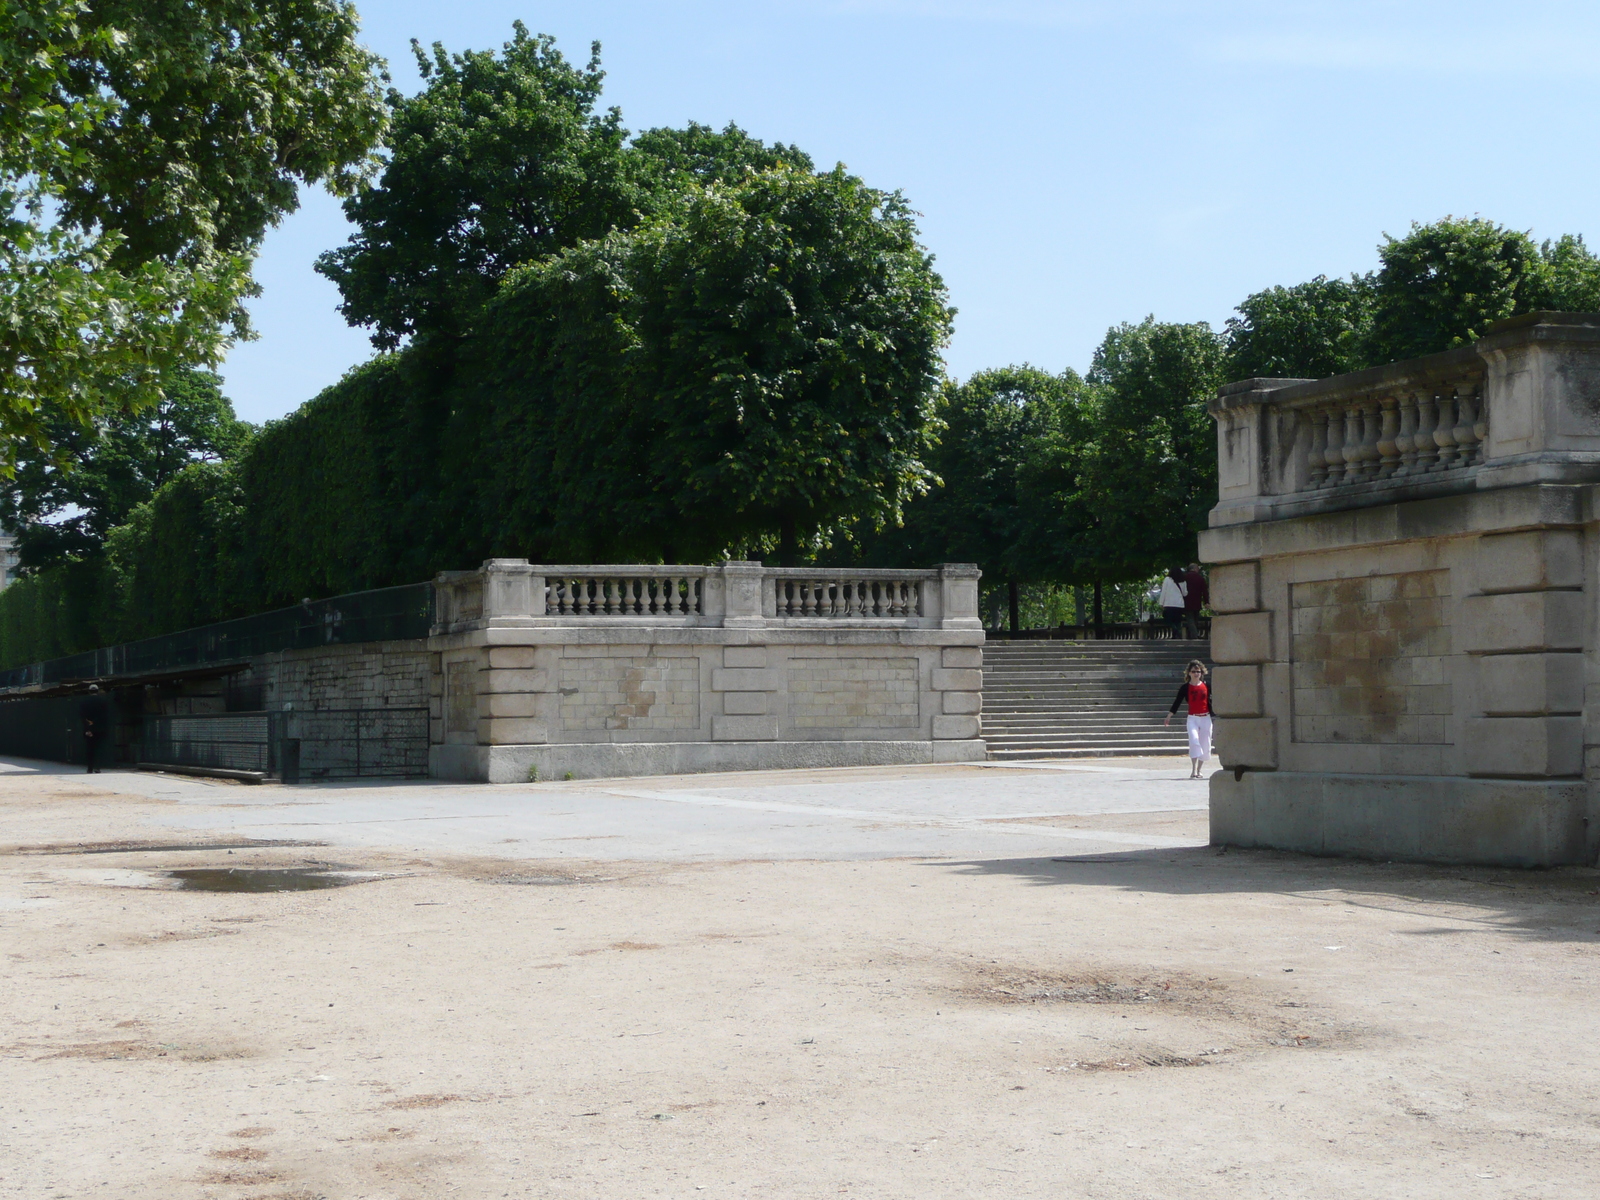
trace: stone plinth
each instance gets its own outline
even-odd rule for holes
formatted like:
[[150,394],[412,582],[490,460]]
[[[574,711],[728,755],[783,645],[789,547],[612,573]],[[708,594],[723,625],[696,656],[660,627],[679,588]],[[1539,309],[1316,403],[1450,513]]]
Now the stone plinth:
[[1529,865],[1593,862],[1600,847],[1600,695],[1591,718],[1587,689],[1600,683],[1595,604],[1600,548],[1600,315],[1539,313],[1503,323],[1473,347],[1325,381],[1251,380],[1225,388],[1211,407],[1219,423],[1220,501],[1201,540],[1202,557],[1211,564],[1216,745],[1225,770],[1211,780],[1212,840],[1221,843],[1381,858]]
[[742,769],[982,760],[986,753],[980,729],[983,632],[977,609],[977,569],[959,564],[923,571],[784,570],[740,561],[707,566],[539,566],[520,560],[489,560],[479,571],[446,573],[436,580],[438,621],[428,646],[438,657],[430,772],[437,777],[499,782]]

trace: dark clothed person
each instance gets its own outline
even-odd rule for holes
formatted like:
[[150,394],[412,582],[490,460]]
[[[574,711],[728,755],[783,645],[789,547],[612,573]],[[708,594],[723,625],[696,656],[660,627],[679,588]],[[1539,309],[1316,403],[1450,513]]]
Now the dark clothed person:
[[1185,636],[1190,639],[1199,638],[1199,621],[1201,610],[1209,599],[1207,583],[1198,564],[1191,564],[1183,579],[1184,595],[1184,614]]
[[105,698],[99,695],[92,695],[79,704],[79,714],[84,742],[87,773],[99,773],[105,747],[109,747],[111,734],[110,707]]

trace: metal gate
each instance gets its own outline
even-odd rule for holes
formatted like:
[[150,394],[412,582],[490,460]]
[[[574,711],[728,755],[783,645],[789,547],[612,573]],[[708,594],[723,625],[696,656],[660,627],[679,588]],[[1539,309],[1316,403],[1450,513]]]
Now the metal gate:
[[139,757],[142,763],[251,771],[280,776],[287,782],[318,779],[382,777],[419,777],[427,775],[429,734],[428,708],[400,708],[237,713],[145,717]]
[[428,774],[429,712],[427,708],[344,709],[281,713],[285,744],[298,742],[298,772],[300,780],[375,777],[420,777]]
[[144,718],[139,758],[141,763],[274,773],[277,765],[273,753],[277,740],[273,735],[277,714],[259,713],[227,713],[220,714],[169,716],[148,716]]

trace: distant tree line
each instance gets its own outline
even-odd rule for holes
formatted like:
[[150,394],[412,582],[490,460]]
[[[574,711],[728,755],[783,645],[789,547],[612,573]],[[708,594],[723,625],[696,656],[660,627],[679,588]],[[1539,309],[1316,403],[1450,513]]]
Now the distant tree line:
[[1005,588],[1012,625],[1016,625],[1019,589],[1041,585],[1103,586],[1142,580],[1197,557],[1196,537],[1216,499],[1215,427],[1204,406],[1222,383],[1250,377],[1319,378],[1443,350],[1477,340],[1494,321],[1535,310],[1600,312],[1600,262],[1576,235],[1542,243],[1482,218],[1449,218],[1383,241],[1377,272],[1266,289],[1246,298],[1223,328],[1146,320],[1108,330],[1085,376],[1015,366],[979,372],[964,381],[944,383],[935,409],[940,431],[928,464],[941,483],[906,506],[903,524],[840,546],[832,554],[849,561],[901,565],[954,559],[979,563],[989,585]]
[[[414,97],[388,91],[381,118],[370,115],[368,91],[346,87],[356,123],[302,178],[353,171],[362,129],[387,129],[380,169],[345,202],[357,232],[317,265],[340,289],[346,319],[369,330],[378,355],[287,417],[256,431],[236,420],[211,374],[155,358],[123,406],[37,405],[0,507],[0,523],[18,534],[26,577],[0,595],[0,665],[10,665],[352,590],[412,582],[495,555],[550,561],[707,561],[730,555],[796,562],[907,565],[974,560],[1017,608],[1018,589],[1074,585],[1127,597],[1131,583],[1189,558],[1216,492],[1214,430],[1204,405],[1223,381],[1253,375],[1317,377],[1474,340],[1493,320],[1537,308],[1600,309],[1600,265],[1576,236],[1542,244],[1482,219],[1446,220],[1386,241],[1374,274],[1270,289],[1248,297],[1224,329],[1146,320],[1110,329],[1084,376],[1015,365],[948,381],[940,361],[953,313],[905,201],[837,169],[820,171],[801,150],[699,125],[629,134],[615,109],[602,110],[598,51],[580,67],[520,26],[499,53],[416,51],[425,86]],[[242,237],[292,206],[292,186],[272,210],[239,217]]]

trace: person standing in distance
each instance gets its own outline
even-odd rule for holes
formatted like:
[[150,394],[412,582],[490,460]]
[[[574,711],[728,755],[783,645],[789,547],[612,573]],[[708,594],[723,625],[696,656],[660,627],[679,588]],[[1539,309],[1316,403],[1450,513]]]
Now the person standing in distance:
[[111,728],[109,706],[97,685],[90,685],[88,697],[80,703],[79,712],[84,742],[86,767],[87,773],[99,773],[101,769],[99,764],[103,746],[109,747]]
[[1169,725],[1179,706],[1186,703],[1188,707],[1187,729],[1191,770],[1190,780],[1201,778],[1201,772],[1211,752],[1212,724],[1209,702],[1209,690],[1205,681],[1207,669],[1200,660],[1191,660],[1186,667],[1185,676],[1186,682],[1181,686],[1163,725]]
[[1175,639],[1180,636],[1185,614],[1185,600],[1181,570],[1173,566],[1162,580],[1160,591],[1160,604],[1165,622],[1171,629],[1171,636]]
[[1209,599],[1208,587],[1199,563],[1195,562],[1190,564],[1183,580],[1184,602],[1185,608],[1184,617],[1186,638],[1199,639],[1199,622],[1201,611]]

